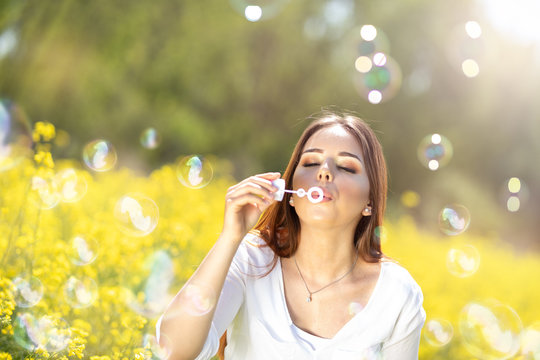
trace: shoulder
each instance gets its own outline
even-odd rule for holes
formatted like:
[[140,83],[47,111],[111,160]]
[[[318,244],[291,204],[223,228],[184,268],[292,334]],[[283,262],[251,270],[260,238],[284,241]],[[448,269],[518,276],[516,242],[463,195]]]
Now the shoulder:
[[396,295],[402,295],[401,298],[412,299],[416,299],[417,302],[422,303],[423,301],[423,296],[421,288],[408,271],[407,269],[397,263],[390,261],[383,261],[381,264],[381,276],[386,290]]
[[242,270],[245,274],[254,275],[262,275],[268,272],[271,268],[274,262],[275,254],[262,238],[252,233],[248,233],[244,238],[237,251],[233,263]]

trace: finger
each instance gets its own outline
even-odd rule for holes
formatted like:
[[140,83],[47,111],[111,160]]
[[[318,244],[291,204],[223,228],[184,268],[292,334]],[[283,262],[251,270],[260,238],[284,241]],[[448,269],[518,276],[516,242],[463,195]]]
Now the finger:
[[[273,199],[273,194],[279,189],[271,183],[272,182],[264,178],[261,178],[257,176],[253,176],[247,179],[246,179],[239,183],[229,188],[227,194],[232,194],[242,189],[244,190],[249,189],[253,189],[254,192],[262,196],[267,196]],[[263,193],[259,190],[266,191]]]
[[271,186],[271,184],[269,188],[254,182],[245,183],[240,185],[227,193],[227,197],[234,197],[239,196],[250,193],[258,195],[269,200],[274,198],[274,190]]
[[260,209],[265,208],[271,203],[267,200],[259,196],[252,194],[248,193],[240,196],[234,197],[227,199],[227,205],[238,210],[242,208],[247,205],[255,206]]

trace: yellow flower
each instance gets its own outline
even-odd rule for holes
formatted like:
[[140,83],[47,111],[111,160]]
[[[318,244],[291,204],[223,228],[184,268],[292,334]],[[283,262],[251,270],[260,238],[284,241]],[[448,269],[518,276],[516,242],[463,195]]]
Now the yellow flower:
[[55,136],[55,128],[53,124],[46,122],[37,122],[34,127],[34,130],[32,134],[32,137],[35,143],[41,140],[47,142],[52,140]]
[[0,360],[12,360],[12,358],[10,354],[5,352],[0,352]]

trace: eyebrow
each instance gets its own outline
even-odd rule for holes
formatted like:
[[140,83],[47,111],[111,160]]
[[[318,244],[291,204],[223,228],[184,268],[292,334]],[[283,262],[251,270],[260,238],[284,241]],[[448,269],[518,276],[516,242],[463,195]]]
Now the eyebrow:
[[[363,165],[363,161],[360,158],[360,157],[352,153],[344,151],[342,151],[338,153],[339,156],[343,156],[352,157],[356,159],[362,163]],[[306,150],[302,152],[302,154],[307,153],[313,152],[316,153],[323,153],[325,152],[321,149],[315,148],[309,148],[311,149],[306,149]]]

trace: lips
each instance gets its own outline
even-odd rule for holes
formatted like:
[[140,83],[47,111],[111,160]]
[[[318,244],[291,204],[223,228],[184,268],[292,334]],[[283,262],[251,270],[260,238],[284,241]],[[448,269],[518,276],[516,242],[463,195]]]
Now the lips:
[[330,193],[327,189],[321,187],[321,188],[323,192],[323,201],[329,201],[333,199],[332,195]]

